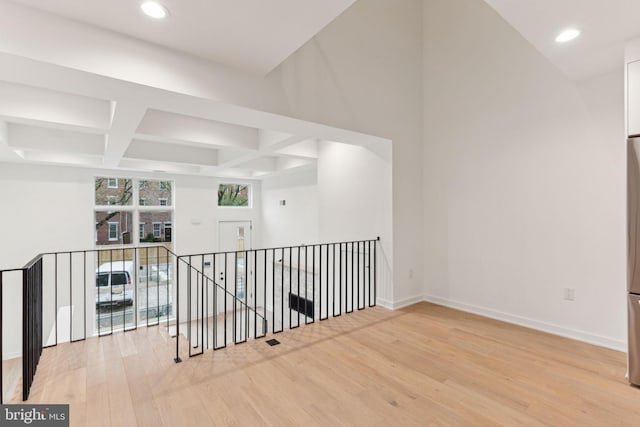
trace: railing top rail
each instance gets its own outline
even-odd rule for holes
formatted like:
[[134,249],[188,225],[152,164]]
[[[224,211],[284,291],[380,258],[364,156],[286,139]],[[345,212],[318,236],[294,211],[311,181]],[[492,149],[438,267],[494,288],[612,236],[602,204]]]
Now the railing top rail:
[[331,242],[285,246],[265,248],[248,249],[239,251],[227,251],[211,252],[192,254],[179,255],[178,258],[192,257],[216,255],[232,254],[236,254],[252,252],[257,252],[277,250],[288,249],[311,247],[326,246],[346,244],[353,243],[363,243],[379,241],[380,237],[374,238],[376,239],[346,241],[336,242]]
[[[22,270],[30,268],[41,258],[45,256],[67,254],[65,255],[70,255],[82,253],[93,253],[109,251],[123,251],[135,249],[165,249],[170,254],[177,258],[179,256],[163,245],[145,245],[135,246],[122,246],[112,247],[96,248],[81,250],[46,252],[38,254],[22,268],[14,269],[12,270]],[[10,270],[2,270],[6,272]]]
[[0,270],[0,273],[4,273],[15,272],[23,271],[26,269],[24,268],[14,268],[12,269],[8,269]]

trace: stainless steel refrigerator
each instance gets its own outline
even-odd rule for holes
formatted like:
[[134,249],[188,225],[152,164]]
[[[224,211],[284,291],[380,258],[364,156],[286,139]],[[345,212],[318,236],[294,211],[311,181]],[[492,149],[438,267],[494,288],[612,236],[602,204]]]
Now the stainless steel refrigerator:
[[640,385],[640,137],[627,140],[627,212],[628,234],[628,281],[627,285],[628,311],[628,377],[631,384]]

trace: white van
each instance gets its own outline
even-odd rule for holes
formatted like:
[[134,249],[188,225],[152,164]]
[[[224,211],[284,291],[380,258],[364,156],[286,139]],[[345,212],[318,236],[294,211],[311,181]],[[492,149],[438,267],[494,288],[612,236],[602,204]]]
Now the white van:
[[133,270],[134,266],[132,261],[115,261],[101,264],[96,271],[96,307],[103,307],[127,305],[133,305],[134,292],[132,291],[134,276]]

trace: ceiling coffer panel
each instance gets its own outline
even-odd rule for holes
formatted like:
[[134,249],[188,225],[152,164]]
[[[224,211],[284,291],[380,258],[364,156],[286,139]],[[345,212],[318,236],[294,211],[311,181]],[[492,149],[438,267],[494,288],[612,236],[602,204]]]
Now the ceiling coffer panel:
[[215,149],[195,147],[183,146],[175,144],[161,143],[151,141],[137,140],[133,140],[125,153],[125,158],[134,159],[181,163],[197,165],[216,166],[218,159],[218,153]]

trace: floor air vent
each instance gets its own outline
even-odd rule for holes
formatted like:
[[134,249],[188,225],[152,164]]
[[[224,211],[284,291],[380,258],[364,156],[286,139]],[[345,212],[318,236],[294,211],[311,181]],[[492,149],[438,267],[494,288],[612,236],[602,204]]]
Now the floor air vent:
[[267,340],[266,343],[271,346],[274,346],[280,344],[280,342],[276,339],[269,339],[271,340]]

